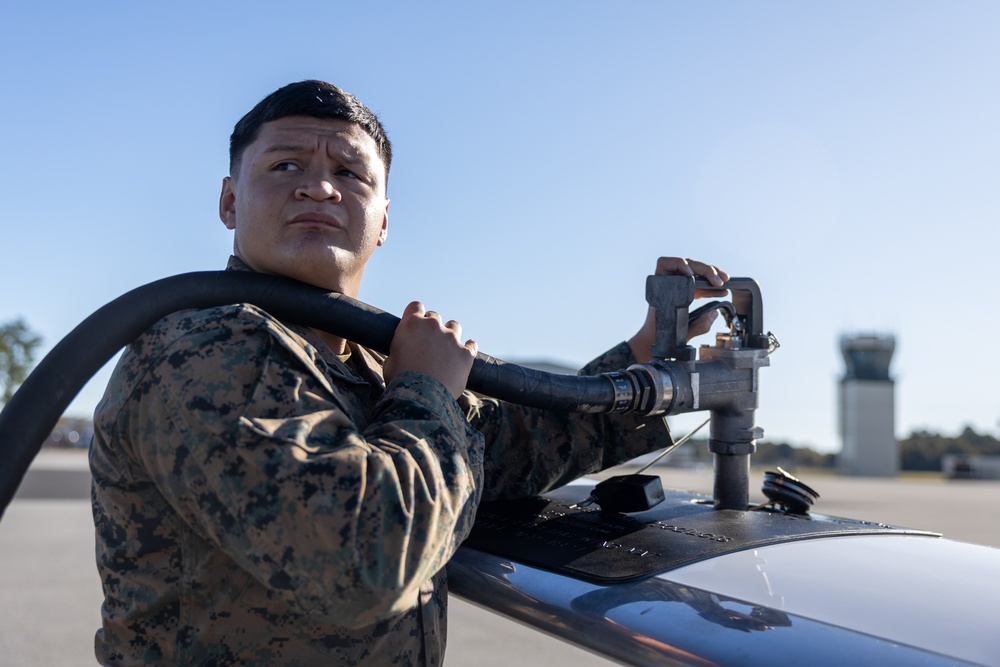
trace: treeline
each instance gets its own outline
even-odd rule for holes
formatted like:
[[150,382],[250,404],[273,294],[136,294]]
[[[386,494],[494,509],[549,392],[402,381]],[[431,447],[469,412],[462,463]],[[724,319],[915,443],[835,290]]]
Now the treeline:
[[956,437],[947,437],[926,431],[914,431],[908,438],[900,441],[901,465],[902,470],[927,471],[941,471],[941,458],[947,454],[961,454],[973,456],[989,455],[994,456],[1000,455],[1000,442],[993,435],[982,435],[977,433],[968,426]]
[[[970,427],[966,427],[958,436],[952,437],[926,431],[915,431],[899,442],[901,470],[914,471],[941,471],[942,456],[949,454],[961,454],[973,456],[991,455],[1000,457],[1000,440],[991,435],[978,434]],[[780,466],[792,470],[800,468],[836,468],[838,456],[834,453],[820,453],[810,448],[783,443],[758,441],[757,451],[752,458],[753,464],[760,466]],[[705,439],[685,446],[687,460],[709,463],[713,460]]]
[[[791,470],[802,468],[833,468],[836,464],[836,454],[821,453],[806,447],[796,446],[786,443],[774,443],[767,441],[757,441],[757,451],[752,455],[752,463],[756,466],[780,466],[786,469]],[[711,464],[712,460],[712,455],[708,448],[707,440],[693,440],[683,446],[684,456],[672,455],[673,460],[678,461]]]

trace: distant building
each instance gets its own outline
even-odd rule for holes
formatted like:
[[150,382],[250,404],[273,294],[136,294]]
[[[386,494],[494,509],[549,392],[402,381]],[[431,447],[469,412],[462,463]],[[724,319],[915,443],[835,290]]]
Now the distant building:
[[862,476],[895,476],[899,469],[899,448],[894,429],[894,381],[888,372],[896,340],[890,335],[852,335],[842,337],[840,343],[846,366],[845,375],[840,379],[839,406],[842,449],[838,459],[838,468],[842,474]]
[[955,454],[947,454],[942,457],[942,471],[944,476],[949,479],[1000,479],[1000,456]]

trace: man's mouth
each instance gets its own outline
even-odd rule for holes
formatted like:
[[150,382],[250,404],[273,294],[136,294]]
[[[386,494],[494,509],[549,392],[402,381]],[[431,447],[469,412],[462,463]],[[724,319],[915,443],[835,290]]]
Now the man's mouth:
[[293,217],[288,224],[310,225],[320,227],[329,227],[339,229],[345,228],[337,219],[332,216],[315,212],[301,213]]

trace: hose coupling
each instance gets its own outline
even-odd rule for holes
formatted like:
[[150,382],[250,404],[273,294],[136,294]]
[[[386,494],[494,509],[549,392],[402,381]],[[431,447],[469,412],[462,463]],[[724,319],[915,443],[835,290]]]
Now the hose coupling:
[[601,374],[612,382],[614,389],[614,401],[607,411],[613,413],[633,412],[642,416],[657,415],[666,412],[673,401],[675,383],[666,365],[656,362],[648,364],[635,364],[622,371],[617,371]]

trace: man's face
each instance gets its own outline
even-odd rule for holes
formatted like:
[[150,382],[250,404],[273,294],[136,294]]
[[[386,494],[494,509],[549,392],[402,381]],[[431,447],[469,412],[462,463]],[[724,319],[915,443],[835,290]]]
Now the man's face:
[[385,195],[385,168],[373,139],[356,124],[340,120],[290,116],[263,124],[258,138],[246,148],[236,174],[224,179],[220,201],[220,216],[226,227],[235,231],[234,253],[255,271],[289,277],[356,297],[365,265],[376,247],[386,240],[389,201]]

